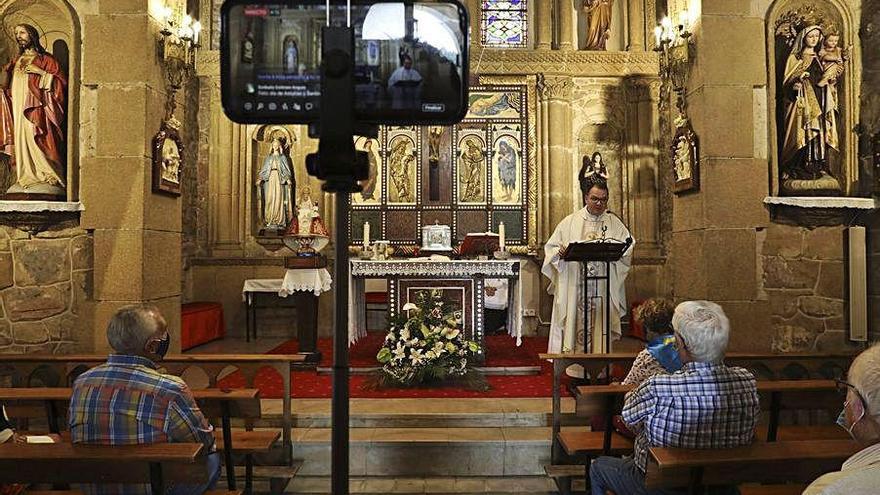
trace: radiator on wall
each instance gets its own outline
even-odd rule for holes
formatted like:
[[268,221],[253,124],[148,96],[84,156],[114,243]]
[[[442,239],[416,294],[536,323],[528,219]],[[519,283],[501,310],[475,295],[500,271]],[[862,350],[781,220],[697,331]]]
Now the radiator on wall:
[[854,226],[846,229],[847,263],[847,286],[849,339],[853,341],[866,342],[868,337],[867,299],[867,265],[866,242],[866,228],[861,226]]

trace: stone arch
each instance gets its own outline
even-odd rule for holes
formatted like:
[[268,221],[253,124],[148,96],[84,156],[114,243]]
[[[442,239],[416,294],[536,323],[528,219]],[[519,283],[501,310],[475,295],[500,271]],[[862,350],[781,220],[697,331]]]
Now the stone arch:
[[[59,62],[66,71],[68,82],[66,99],[67,103],[67,113],[65,117],[65,176],[67,187],[67,201],[76,201],[79,197],[79,167],[80,149],[78,128],[82,73],[82,25],[77,9],[66,0],[43,0],[36,2],[29,0],[0,0],[0,64],[6,64],[14,55],[16,50],[11,31],[17,23],[26,23],[34,25],[40,33],[43,46],[51,53],[59,58]],[[6,157],[1,157],[0,162],[0,187],[4,192],[10,184],[5,184],[9,179],[9,165]]]
[[777,50],[776,24],[784,15],[802,8],[813,8],[817,16],[832,24],[841,35],[840,46],[852,46],[851,52],[845,67],[845,74],[838,89],[841,110],[838,125],[840,136],[840,160],[833,170],[837,175],[843,195],[854,195],[859,191],[858,137],[853,130],[859,121],[859,100],[861,81],[861,45],[858,33],[858,21],[850,4],[840,0],[777,0],[767,3],[764,13],[768,84],[767,101],[769,157],[772,196],[780,193],[780,147],[779,134],[785,132],[778,121],[779,103],[779,71],[784,68],[785,58],[780,59]]

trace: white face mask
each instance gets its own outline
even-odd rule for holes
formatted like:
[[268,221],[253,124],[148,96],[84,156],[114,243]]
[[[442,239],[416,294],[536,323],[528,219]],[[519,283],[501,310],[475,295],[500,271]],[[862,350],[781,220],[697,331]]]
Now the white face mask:
[[852,438],[857,440],[853,434],[853,430],[856,424],[864,418],[865,414],[865,410],[863,407],[860,416],[854,420],[851,424],[847,425],[846,414],[846,409],[849,405],[849,401],[847,400],[844,405],[844,409],[840,413],[836,421],[836,423],[847,431]]

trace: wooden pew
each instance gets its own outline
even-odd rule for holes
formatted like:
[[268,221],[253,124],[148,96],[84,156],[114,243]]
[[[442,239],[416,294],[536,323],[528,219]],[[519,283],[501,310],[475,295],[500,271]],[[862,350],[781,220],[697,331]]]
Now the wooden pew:
[[[556,439],[561,429],[562,417],[561,407],[562,381],[566,369],[575,364],[583,366],[595,385],[597,376],[610,365],[615,364],[623,366],[628,370],[631,366],[637,354],[636,352],[619,352],[603,354],[585,354],[581,353],[563,354],[541,353],[538,358],[553,361],[552,410],[552,438]],[[725,358],[725,363],[752,369],[758,364],[765,366],[775,373],[780,374],[790,365],[809,368],[816,374],[820,374],[820,368],[824,368],[846,371],[856,354],[852,353],[834,353],[821,355],[813,353],[791,353],[785,354],[763,353],[745,353],[729,352]],[[552,464],[558,464],[561,459],[563,452],[554,439],[551,454]],[[823,378],[832,378],[830,375]]]
[[[166,356],[158,365],[168,373],[180,375],[189,368],[194,367],[204,370],[209,379],[208,387],[216,388],[219,375],[229,366],[237,367],[245,377],[246,387],[253,388],[253,381],[260,367],[269,366],[279,373],[282,378],[282,428],[283,462],[289,466],[294,466],[292,455],[291,371],[292,365],[305,362],[305,356],[296,354],[178,354]],[[72,386],[71,374],[81,367],[92,367],[105,363],[107,359],[107,354],[78,354],[64,355],[42,354],[20,354],[18,355],[4,355],[2,364],[12,367],[18,375],[12,378],[28,387],[28,379],[40,367],[50,367],[64,380],[56,385]]]
[[729,449],[682,449],[651,447],[646,476],[646,486],[650,489],[688,487],[690,493],[700,493],[702,487],[712,485],[736,485],[747,483],[781,484],[788,483],[807,483],[827,472],[839,470],[842,463],[849,457],[860,450],[859,444],[851,440],[816,440],[785,442],[756,442],[748,446]]
[[[203,445],[196,443],[174,443],[128,446],[107,446],[77,445],[68,443],[52,444],[0,444],[0,483],[54,483],[61,484],[102,482],[107,483],[149,483],[153,494],[164,494],[167,482],[190,483],[205,483],[208,479],[206,457],[200,455]],[[240,495],[240,491],[208,491],[208,495]]]
[[[815,408],[819,404],[828,404],[834,407],[842,407],[840,396],[836,393],[836,383],[832,380],[757,380],[757,389],[762,402],[762,410],[769,410],[769,421],[766,427],[759,427],[758,436],[772,442],[781,434],[783,440],[832,439],[847,439],[845,432],[835,425],[823,426],[813,426],[779,427],[780,412],[787,409]],[[613,430],[612,424],[613,416],[620,413],[625,394],[636,387],[630,385],[613,384],[609,385],[587,385],[576,387],[576,415],[589,417],[600,416],[605,417],[605,432],[567,430],[559,432],[553,440],[553,448],[560,450],[570,457],[582,458],[586,469],[590,458],[599,455],[612,455],[631,452],[632,442]],[[571,481],[564,478],[581,475],[572,473],[576,470],[554,462],[549,466],[545,466],[545,472],[556,480],[563,493],[569,493]]]
[[[248,420],[259,419],[261,415],[260,400],[256,389],[203,389],[192,392],[206,418],[221,418],[221,429],[215,431],[215,439],[217,450],[223,452],[228,486],[231,491],[236,489],[235,465],[233,454],[245,455],[245,492],[250,493],[252,486],[254,470],[253,454],[268,453],[280,436],[279,431],[232,431],[230,419],[235,418]],[[35,417],[45,410],[50,432],[59,433],[59,424],[66,424],[65,418],[72,392],[71,388],[0,388],[0,399],[5,405],[11,418]],[[286,470],[288,476],[292,478],[299,466],[295,465]],[[44,404],[43,409],[34,405],[40,403]]]

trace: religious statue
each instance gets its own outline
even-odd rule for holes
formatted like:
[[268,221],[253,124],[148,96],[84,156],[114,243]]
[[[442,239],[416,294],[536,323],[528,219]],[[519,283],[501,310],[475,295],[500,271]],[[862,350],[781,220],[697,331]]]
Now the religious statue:
[[674,146],[673,163],[675,174],[676,181],[690,179],[691,177],[692,165],[690,155],[690,148],[686,139],[679,137],[676,141]]
[[599,180],[608,182],[609,174],[607,168],[600,152],[596,151],[590,157],[584,156],[581,168],[578,175],[579,183],[583,184],[586,180],[592,183]]
[[360,193],[364,201],[374,199],[378,176],[378,165],[375,153],[372,148],[374,141],[373,139],[365,138],[363,145],[363,151],[367,153],[368,161],[368,176],[366,180],[359,181],[359,185],[363,188]]
[[514,147],[505,140],[498,141],[498,152],[496,164],[498,177],[504,199],[508,201],[512,199],[516,190],[517,180],[518,152]]
[[483,161],[486,153],[479,141],[473,137],[469,137],[464,140],[465,148],[461,153],[461,169],[459,173],[461,184],[463,190],[460,197],[461,202],[476,202],[482,200]]
[[428,129],[428,158],[430,162],[439,162],[440,156],[440,142],[444,129],[442,126],[430,126]]
[[321,218],[317,204],[311,198],[311,189],[307,185],[301,188],[297,205],[296,220],[291,222],[284,236],[285,245],[295,250],[298,256],[314,256],[329,243],[329,233]]
[[295,38],[290,37],[285,40],[285,43],[283,56],[284,68],[284,72],[291,74],[296,74],[298,71],[298,48]]
[[440,174],[439,170],[440,152],[440,144],[444,129],[442,126],[430,126],[428,129],[428,149],[429,171],[428,177],[429,201],[440,201]]
[[840,137],[837,122],[840,116],[840,104],[836,87],[844,73],[845,53],[838,47],[839,37],[836,33],[826,36],[822,27],[818,25],[810,25],[797,33],[787,59],[780,87],[780,116],[785,125],[780,131],[780,169],[781,189],[784,193],[803,195],[835,195],[840,193],[840,184],[831,171],[832,160],[838,160],[840,152]]
[[15,172],[16,181],[7,192],[7,199],[12,195],[21,199],[63,199],[65,195],[65,128],[67,79],[58,60],[46,51],[41,43],[38,30],[30,24],[17,24],[13,30],[20,51],[3,69],[0,87],[0,152],[11,157]]
[[389,173],[397,193],[397,202],[414,202],[415,200],[411,186],[411,177],[414,171],[415,155],[413,151],[409,149],[409,142],[405,139],[399,139],[392,144],[390,155],[390,160]]
[[586,37],[585,50],[606,50],[606,43],[610,35],[610,30],[612,15],[612,10],[613,0],[584,0],[582,6],[587,18]]
[[162,146],[162,158],[161,177],[163,181],[167,181],[178,185],[180,181],[180,151],[175,141],[170,139],[166,139]]
[[295,180],[289,156],[285,138],[276,136],[272,138],[270,152],[264,159],[259,173],[257,182],[261,195],[261,232],[267,230],[279,232],[283,232],[290,222],[292,215],[291,191],[295,189]]

